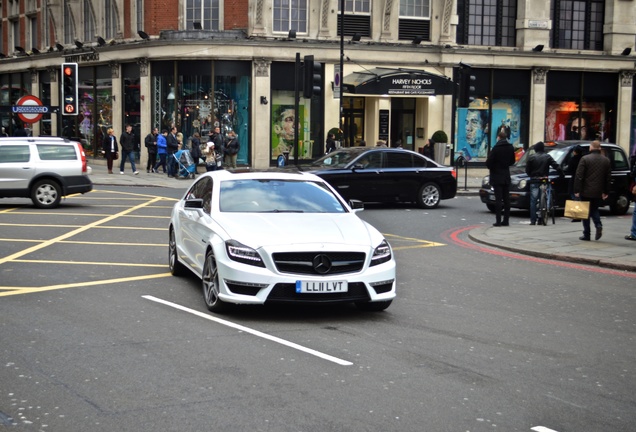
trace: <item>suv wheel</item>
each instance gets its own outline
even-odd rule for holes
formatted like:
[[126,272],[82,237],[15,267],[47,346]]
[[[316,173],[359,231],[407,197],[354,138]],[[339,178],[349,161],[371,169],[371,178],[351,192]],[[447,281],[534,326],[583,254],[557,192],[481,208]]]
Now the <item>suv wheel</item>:
[[31,190],[31,198],[35,206],[39,208],[54,208],[58,206],[61,200],[62,192],[60,185],[56,182],[48,179],[44,179],[35,183]]

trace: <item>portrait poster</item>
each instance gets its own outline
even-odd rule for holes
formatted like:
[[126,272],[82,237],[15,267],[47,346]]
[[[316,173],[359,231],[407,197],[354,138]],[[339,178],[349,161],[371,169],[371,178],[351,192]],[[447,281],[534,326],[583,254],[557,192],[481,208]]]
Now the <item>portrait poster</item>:
[[545,141],[551,141],[572,139],[591,140],[597,138],[603,140],[612,134],[612,126],[609,121],[605,116],[605,103],[584,103],[581,109],[579,120],[579,105],[572,101],[549,101],[546,106],[546,126]]
[[[272,95],[271,114],[271,159],[275,160],[282,154],[288,152],[288,157],[290,161],[294,156],[294,132],[295,124],[294,99],[294,92],[288,91],[277,91]],[[299,130],[298,134],[299,144],[299,151],[301,158],[305,150],[301,144],[304,140],[305,135],[309,136],[307,132],[310,118],[304,101],[301,100],[299,118]]]
[[[489,149],[496,143],[496,133],[489,134],[490,122],[488,116],[490,111],[486,108],[459,108],[457,115],[457,127],[455,156],[463,155],[468,161],[484,161],[487,157]],[[492,109],[492,124],[499,125],[506,122],[508,112],[504,109]]]

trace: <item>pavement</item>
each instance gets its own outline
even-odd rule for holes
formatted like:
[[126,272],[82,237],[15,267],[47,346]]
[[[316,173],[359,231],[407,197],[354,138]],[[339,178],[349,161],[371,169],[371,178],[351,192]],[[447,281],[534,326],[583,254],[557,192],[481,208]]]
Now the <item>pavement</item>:
[[[581,223],[573,223],[567,218],[557,218],[556,224],[529,226],[529,220],[515,223],[508,227],[480,226],[469,230],[469,236],[473,241],[486,245],[530,256],[596,266],[632,272],[636,272],[636,241],[624,240],[625,235],[629,234],[632,217],[631,211],[625,216],[615,216],[601,210],[603,229],[603,237],[597,241],[581,241],[582,229]],[[117,169],[113,174],[108,174],[106,167],[101,160],[88,161],[92,169],[90,176],[95,185],[101,185],[163,187],[176,188],[185,190],[191,183],[192,179],[181,179],[169,178],[163,174],[147,173],[141,169],[138,175],[133,175],[129,164],[126,164],[126,172],[122,176]],[[482,177],[488,173],[484,168],[460,169],[458,173],[458,195],[478,195]],[[200,166],[198,172],[204,172],[204,168]]]

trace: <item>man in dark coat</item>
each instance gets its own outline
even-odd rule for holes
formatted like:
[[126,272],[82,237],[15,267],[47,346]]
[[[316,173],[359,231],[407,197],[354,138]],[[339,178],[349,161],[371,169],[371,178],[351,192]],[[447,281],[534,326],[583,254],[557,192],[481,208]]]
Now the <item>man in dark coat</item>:
[[159,132],[157,127],[155,127],[150,134],[146,135],[144,142],[147,149],[148,154],[147,169],[147,173],[149,173],[156,163],[157,147],[157,137]]
[[121,147],[122,151],[122,156],[120,162],[120,174],[124,174],[125,162],[129,159],[134,175],[139,175],[135,165],[135,152],[134,154],[135,146],[135,136],[132,130],[132,125],[128,124],[120,137],[119,143]]
[[[507,141],[507,137],[505,131],[500,131],[497,136],[498,140],[495,146],[491,150],[486,162],[490,175],[490,183],[494,190],[495,198],[495,203],[496,221],[493,226],[509,226],[510,205],[509,188],[511,182],[509,167],[515,163],[515,158],[514,147]],[[502,217],[502,206],[503,208],[503,220]]]
[[590,153],[582,158],[579,164],[575,175],[574,190],[575,196],[580,198],[583,201],[589,201],[590,205],[589,214],[588,218],[582,220],[583,228],[583,236],[579,237],[580,240],[589,241],[591,236],[590,223],[590,218],[592,219],[596,228],[595,240],[599,240],[602,235],[602,225],[598,208],[603,200],[607,199],[609,193],[611,180],[611,164],[609,159],[601,154],[601,142],[597,140],[590,143]]
[[168,177],[177,177],[178,175],[177,162],[174,155],[179,149],[178,141],[176,135],[177,129],[174,125],[170,131],[170,132],[166,138],[167,146],[167,161]]

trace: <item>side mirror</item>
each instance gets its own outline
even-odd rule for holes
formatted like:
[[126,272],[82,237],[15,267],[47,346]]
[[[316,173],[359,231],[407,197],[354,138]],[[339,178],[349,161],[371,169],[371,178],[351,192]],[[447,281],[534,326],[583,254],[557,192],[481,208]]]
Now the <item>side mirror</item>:
[[203,209],[203,199],[197,198],[191,198],[193,199],[188,199],[185,201],[184,208],[187,209],[195,209],[193,210],[199,209]]
[[355,212],[361,211],[364,210],[364,204],[362,201],[353,199],[349,201],[349,205],[351,209]]

